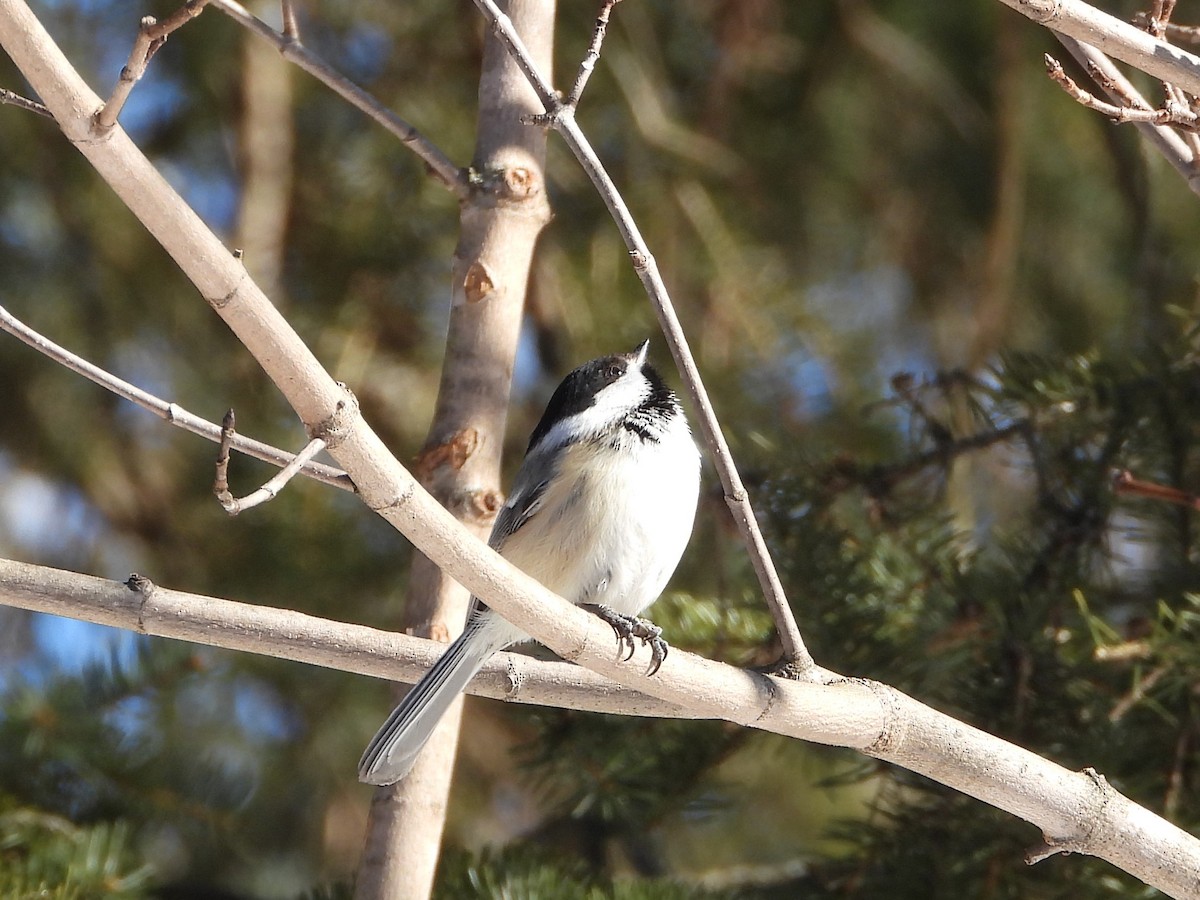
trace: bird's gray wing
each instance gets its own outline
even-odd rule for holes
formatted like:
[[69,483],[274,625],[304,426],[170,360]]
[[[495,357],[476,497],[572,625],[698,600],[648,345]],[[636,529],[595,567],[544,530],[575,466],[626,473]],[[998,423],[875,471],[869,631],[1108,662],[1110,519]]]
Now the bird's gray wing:
[[549,459],[547,453],[534,453],[526,457],[516,476],[510,493],[496,518],[489,539],[489,545],[500,552],[507,539],[527,523],[540,509],[547,489],[554,475],[555,468]]
[[[502,552],[503,544],[539,511],[555,470],[548,453],[534,453],[527,456],[518,471],[511,491],[496,518],[488,542],[493,549]],[[477,597],[472,597],[469,619],[489,608]]]

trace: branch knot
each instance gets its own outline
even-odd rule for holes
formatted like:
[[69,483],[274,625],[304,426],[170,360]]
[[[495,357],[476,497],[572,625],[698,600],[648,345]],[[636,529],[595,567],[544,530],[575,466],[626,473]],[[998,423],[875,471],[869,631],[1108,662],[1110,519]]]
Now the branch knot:
[[140,595],[140,601],[137,612],[137,629],[139,633],[147,633],[144,621],[144,613],[146,605],[157,588],[150,578],[136,573],[131,573],[125,583],[128,589]]
[[906,734],[906,718],[901,714],[899,697],[896,691],[889,686],[870,679],[850,678],[845,681],[862,685],[869,689],[884,708],[885,712],[884,724],[874,741],[861,751],[868,755],[878,756],[895,752],[904,742]]
[[338,401],[332,414],[322,421],[307,427],[309,438],[324,440],[326,449],[333,450],[346,439],[358,418],[359,406],[356,396],[344,385],[338,382],[345,393],[345,398]]

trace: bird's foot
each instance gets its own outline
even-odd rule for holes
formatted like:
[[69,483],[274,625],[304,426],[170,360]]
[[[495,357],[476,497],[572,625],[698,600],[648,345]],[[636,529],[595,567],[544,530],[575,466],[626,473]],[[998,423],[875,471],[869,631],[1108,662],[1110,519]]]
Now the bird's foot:
[[594,613],[613,628],[617,638],[618,659],[625,650],[624,660],[629,660],[636,650],[635,639],[640,640],[643,645],[649,645],[651,649],[651,660],[647,670],[647,675],[654,675],[666,658],[669,650],[669,645],[662,637],[662,629],[647,619],[622,614],[603,604],[584,604],[584,608]]

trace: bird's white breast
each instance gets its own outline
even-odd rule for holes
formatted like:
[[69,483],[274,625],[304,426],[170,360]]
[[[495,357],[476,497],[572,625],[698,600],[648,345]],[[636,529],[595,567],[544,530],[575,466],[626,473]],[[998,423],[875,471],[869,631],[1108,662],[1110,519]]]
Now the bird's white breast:
[[576,603],[602,603],[626,615],[636,615],[657,599],[677,565],[692,531],[699,486],[699,455],[684,420],[679,416],[656,443],[627,433],[619,446],[600,441],[575,444],[562,450],[556,476],[541,501],[537,514],[503,544],[502,555],[557,593]]

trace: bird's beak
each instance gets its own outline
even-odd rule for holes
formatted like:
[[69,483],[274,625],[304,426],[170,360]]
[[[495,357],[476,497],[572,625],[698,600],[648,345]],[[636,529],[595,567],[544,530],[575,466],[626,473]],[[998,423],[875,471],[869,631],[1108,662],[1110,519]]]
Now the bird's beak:
[[650,341],[647,339],[640,344],[630,355],[630,360],[640,369],[645,363]]

